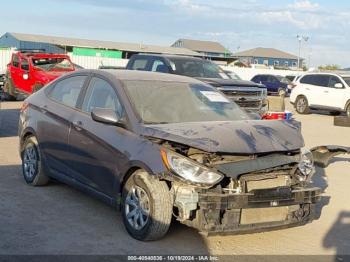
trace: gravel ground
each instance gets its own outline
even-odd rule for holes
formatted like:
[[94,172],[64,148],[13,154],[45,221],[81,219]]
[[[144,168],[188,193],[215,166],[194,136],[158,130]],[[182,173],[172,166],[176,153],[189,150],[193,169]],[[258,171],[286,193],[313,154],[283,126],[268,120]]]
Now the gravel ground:
[[[319,219],[305,226],[261,233],[242,235],[214,236],[206,237],[189,228],[178,223],[173,224],[168,235],[160,241],[145,243],[134,240],[129,236],[124,228],[120,213],[91,197],[60,183],[52,183],[48,186],[35,188],[27,186],[22,178],[18,150],[17,126],[20,102],[2,102],[0,113],[0,254],[191,254],[238,255],[339,255],[350,254],[350,206],[349,202],[350,170],[350,157],[338,156],[327,169],[318,169],[314,179],[315,183],[326,191],[318,208]],[[333,117],[326,114],[313,114],[303,116],[296,114],[296,119],[302,122],[302,130],[307,147],[330,144],[350,146],[350,128],[333,126]]]

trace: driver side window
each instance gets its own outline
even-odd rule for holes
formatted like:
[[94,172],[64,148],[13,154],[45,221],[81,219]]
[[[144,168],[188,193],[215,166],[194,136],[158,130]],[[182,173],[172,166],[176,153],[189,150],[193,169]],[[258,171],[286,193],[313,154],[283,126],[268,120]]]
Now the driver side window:
[[123,115],[123,109],[121,104],[113,87],[106,81],[97,77],[93,77],[90,82],[88,89],[83,102],[82,109],[84,112],[91,113],[94,108],[113,109],[121,119]]

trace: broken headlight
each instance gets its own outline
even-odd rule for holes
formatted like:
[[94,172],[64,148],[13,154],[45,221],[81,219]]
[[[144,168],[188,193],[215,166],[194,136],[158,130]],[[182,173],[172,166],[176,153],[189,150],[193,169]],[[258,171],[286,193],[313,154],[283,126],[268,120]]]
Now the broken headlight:
[[161,153],[162,159],[166,167],[174,173],[180,177],[190,182],[209,185],[213,185],[219,182],[223,177],[223,175],[216,173],[194,161],[181,155],[169,150],[162,150]]
[[313,156],[310,150],[306,149],[303,149],[301,153],[301,158],[299,163],[298,168],[300,172],[299,180],[302,181],[306,181],[308,177],[312,175],[313,174],[315,169],[314,167],[314,163]]

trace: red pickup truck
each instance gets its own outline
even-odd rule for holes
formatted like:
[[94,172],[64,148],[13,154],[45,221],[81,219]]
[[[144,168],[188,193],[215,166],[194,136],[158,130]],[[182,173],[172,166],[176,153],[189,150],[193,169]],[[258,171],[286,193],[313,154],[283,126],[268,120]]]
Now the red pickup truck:
[[75,66],[71,61],[68,55],[62,54],[53,54],[30,51],[20,51],[12,54],[11,62],[7,65],[6,80],[3,90],[5,100],[15,100],[19,94],[30,95],[38,90],[48,83],[54,80],[65,73],[70,72],[75,70]]

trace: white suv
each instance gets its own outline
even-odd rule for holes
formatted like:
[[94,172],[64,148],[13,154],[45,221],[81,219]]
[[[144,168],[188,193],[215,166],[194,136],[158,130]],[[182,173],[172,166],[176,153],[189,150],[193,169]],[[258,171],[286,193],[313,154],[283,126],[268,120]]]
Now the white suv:
[[290,102],[294,105],[297,112],[301,114],[305,114],[309,113],[310,109],[318,109],[327,110],[334,114],[338,114],[345,111],[350,118],[350,75],[343,75],[331,73],[309,73],[298,79],[294,88],[290,96]]

